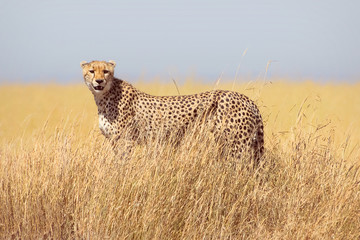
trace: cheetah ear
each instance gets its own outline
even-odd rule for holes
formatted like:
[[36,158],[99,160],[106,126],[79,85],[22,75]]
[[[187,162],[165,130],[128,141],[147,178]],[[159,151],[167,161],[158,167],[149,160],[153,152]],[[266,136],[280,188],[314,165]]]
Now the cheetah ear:
[[81,67],[83,67],[88,63],[85,61],[81,61],[80,64]]
[[114,68],[116,65],[115,61],[111,60],[109,60],[109,63],[113,65]]

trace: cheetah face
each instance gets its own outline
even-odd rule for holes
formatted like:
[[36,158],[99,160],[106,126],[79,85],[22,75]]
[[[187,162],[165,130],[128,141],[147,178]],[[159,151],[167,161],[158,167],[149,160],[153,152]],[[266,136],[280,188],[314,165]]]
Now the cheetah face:
[[84,80],[90,90],[95,94],[99,94],[107,92],[110,88],[114,77],[114,72],[115,62],[113,61],[105,62],[107,61],[93,61],[88,63],[84,61],[80,63],[80,64],[83,70],[83,74]]

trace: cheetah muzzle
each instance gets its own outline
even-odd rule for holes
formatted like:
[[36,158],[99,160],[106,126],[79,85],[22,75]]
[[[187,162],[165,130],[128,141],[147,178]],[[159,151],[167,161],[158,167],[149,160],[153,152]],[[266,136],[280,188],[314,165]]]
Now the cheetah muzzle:
[[104,88],[104,87],[99,85],[97,86],[93,86],[94,89],[98,91],[102,91]]

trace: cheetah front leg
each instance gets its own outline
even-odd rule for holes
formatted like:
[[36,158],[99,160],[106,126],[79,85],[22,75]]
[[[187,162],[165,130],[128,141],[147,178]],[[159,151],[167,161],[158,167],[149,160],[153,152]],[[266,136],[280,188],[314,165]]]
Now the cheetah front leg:
[[118,159],[119,159],[123,161],[127,161],[131,159],[135,145],[135,141],[126,139],[121,139],[117,137],[118,138],[113,138],[111,141],[112,148],[115,154],[117,160]]

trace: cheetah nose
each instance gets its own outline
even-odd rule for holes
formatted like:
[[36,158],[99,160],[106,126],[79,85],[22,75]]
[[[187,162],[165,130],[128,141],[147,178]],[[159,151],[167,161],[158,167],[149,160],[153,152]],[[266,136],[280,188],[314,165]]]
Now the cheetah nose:
[[100,79],[96,79],[98,80],[94,80],[99,84],[100,84],[105,80]]

